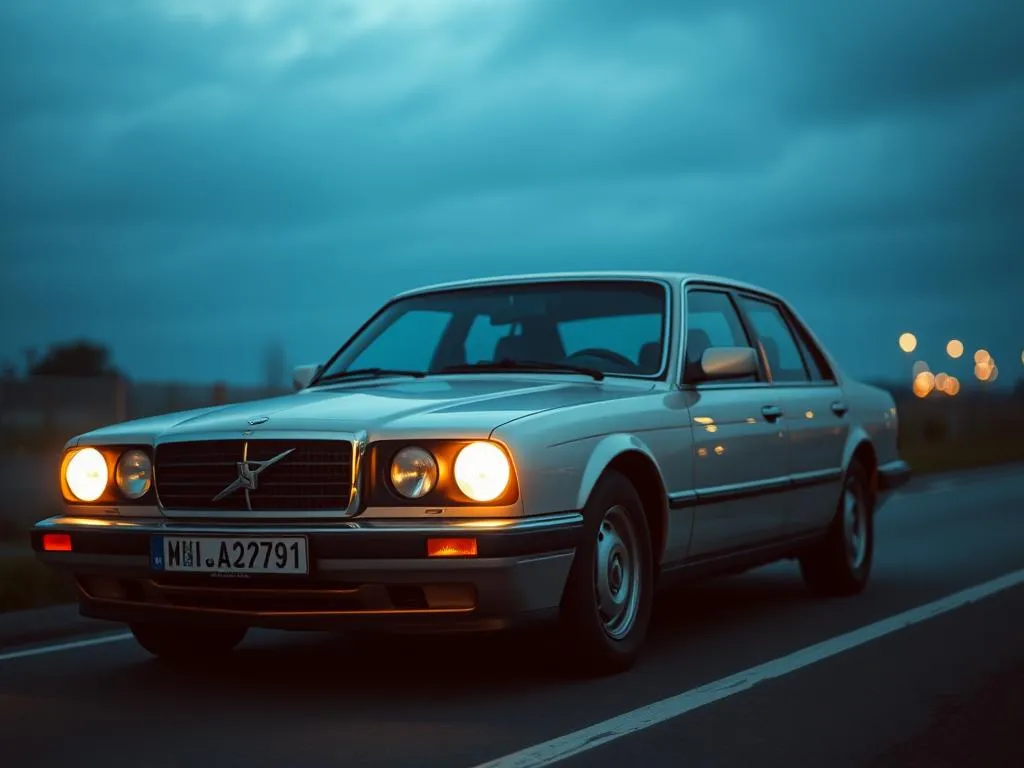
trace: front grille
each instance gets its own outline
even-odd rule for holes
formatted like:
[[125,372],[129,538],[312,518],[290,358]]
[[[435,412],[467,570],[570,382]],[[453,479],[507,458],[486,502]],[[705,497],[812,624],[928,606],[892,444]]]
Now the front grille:
[[[157,446],[155,457],[155,485],[160,502],[166,509],[186,511],[260,511],[285,512],[345,510],[349,503],[353,477],[353,443],[340,440],[268,440],[222,440],[168,443]],[[239,487],[215,501],[216,497],[240,478],[240,463],[245,457],[249,471],[255,474],[255,489]],[[291,453],[263,468],[257,463],[270,460],[287,451]]]

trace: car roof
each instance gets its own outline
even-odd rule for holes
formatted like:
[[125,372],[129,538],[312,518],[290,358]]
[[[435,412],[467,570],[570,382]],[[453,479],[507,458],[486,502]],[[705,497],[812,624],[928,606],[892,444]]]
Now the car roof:
[[539,282],[602,280],[653,280],[677,284],[696,282],[706,282],[737,289],[751,291],[771,296],[776,296],[773,292],[758,286],[725,277],[682,272],[664,271],[609,270],[605,271],[579,271],[515,274],[461,280],[435,284],[416,288],[398,294],[396,298],[453,289]]

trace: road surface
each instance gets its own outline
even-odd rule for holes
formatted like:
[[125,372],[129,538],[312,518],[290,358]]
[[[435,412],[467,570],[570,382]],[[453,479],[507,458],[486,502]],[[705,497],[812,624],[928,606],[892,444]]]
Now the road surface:
[[32,656],[0,652],[0,752],[6,765],[131,766],[346,766],[350,765],[535,766],[552,754],[567,755],[562,766],[1024,765],[1024,474],[1019,468],[916,482],[879,513],[874,577],[864,595],[844,600],[815,600],[804,590],[795,564],[788,563],[659,595],[649,648],[636,668],[625,675],[591,681],[569,678],[547,657],[545,637],[530,633],[492,637],[391,639],[367,650],[337,636],[255,632],[232,658],[214,665],[179,672],[164,668],[126,639],[67,649],[40,646]]

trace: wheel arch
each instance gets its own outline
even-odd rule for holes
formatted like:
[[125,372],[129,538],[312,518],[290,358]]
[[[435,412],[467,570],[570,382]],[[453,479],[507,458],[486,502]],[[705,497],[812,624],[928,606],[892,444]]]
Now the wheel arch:
[[844,476],[854,461],[860,462],[868,474],[869,489],[873,509],[877,500],[879,491],[878,482],[878,459],[877,452],[873,443],[868,435],[862,431],[858,430],[858,434],[852,435],[845,453],[843,465]]
[[592,452],[583,473],[578,495],[578,508],[583,510],[601,477],[610,471],[617,471],[630,480],[639,496],[647,519],[651,538],[651,548],[656,573],[661,562],[666,544],[668,531],[668,500],[663,477],[660,467],[653,453],[643,442],[634,436],[620,434],[607,436],[601,440]]

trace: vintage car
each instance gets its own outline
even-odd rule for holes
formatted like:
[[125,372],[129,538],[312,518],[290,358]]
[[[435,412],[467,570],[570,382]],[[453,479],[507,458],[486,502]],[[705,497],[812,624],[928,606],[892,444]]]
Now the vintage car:
[[613,272],[504,277],[433,286],[401,294],[384,305],[325,364],[296,369],[296,392],[267,400],[214,407],[121,423],[76,437],[65,446],[60,482],[67,513],[37,523],[32,543],[41,560],[75,575],[83,615],[128,623],[139,643],[155,656],[178,659],[229,652],[252,627],[414,632],[498,629],[526,620],[547,619],[562,634],[568,658],[595,674],[624,670],[636,659],[647,634],[655,585],[670,575],[700,577],[740,571],[785,558],[797,558],[806,583],[819,594],[851,595],[863,589],[871,571],[874,512],[910,472],[899,456],[897,412],[890,394],[847,378],[791,307],[773,293],[730,280],[674,273]]

